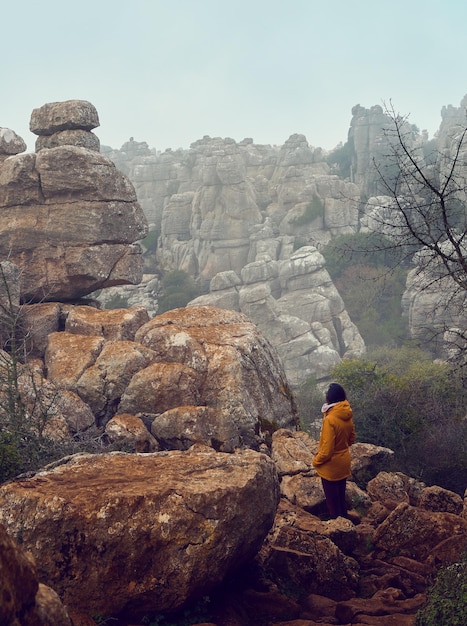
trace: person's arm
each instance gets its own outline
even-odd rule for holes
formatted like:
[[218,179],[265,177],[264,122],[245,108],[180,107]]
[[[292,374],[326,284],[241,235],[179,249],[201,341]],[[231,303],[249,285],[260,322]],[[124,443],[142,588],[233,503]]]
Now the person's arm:
[[335,442],[335,436],[334,431],[328,420],[325,418],[323,422],[321,439],[319,449],[312,462],[313,466],[317,466],[321,465],[329,460],[332,456],[334,452]]
[[355,443],[356,438],[356,434],[355,429],[353,422],[352,423],[352,428],[351,432],[349,436],[348,445],[350,446]]

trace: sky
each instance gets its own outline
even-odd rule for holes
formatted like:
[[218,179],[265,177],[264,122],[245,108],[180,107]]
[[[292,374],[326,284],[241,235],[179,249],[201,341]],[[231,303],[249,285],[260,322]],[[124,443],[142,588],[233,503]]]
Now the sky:
[[354,105],[366,107],[389,104],[432,137],[440,126],[442,106],[458,106],[467,91],[467,47],[465,43],[466,0],[79,0],[16,0],[2,3],[0,27],[0,127],[11,128],[25,140],[29,151],[34,151],[35,136],[28,131],[31,111],[49,102],[79,99],[91,101],[99,113],[100,127],[94,131],[103,145],[119,148],[131,137],[157,150],[185,148],[205,135],[232,138],[237,142],[249,136],[258,144],[282,145],[294,132],[304,134],[310,145],[329,150],[346,141]]

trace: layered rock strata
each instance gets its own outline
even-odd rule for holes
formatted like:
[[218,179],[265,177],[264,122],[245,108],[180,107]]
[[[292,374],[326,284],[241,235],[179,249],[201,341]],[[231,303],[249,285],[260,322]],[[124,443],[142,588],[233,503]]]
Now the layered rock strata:
[[76,300],[100,288],[113,285],[139,282],[142,275],[141,249],[136,242],[144,237],[147,231],[147,223],[131,183],[109,160],[98,153],[98,146],[90,130],[99,124],[96,109],[86,101],[69,101],[64,103],[51,103],[33,111],[30,127],[39,136],[38,153],[12,155],[0,163],[0,247],[5,257],[19,266],[21,273],[21,300],[26,303],[53,300]]

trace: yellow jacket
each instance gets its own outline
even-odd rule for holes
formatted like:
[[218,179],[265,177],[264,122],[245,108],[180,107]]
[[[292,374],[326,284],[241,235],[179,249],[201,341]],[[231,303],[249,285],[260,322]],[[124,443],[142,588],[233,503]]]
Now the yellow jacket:
[[316,469],[319,476],[325,479],[332,481],[342,480],[350,475],[351,461],[349,448],[355,441],[355,430],[352,415],[352,410],[348,401],[344,400],[333,405],[325,411],[323,420],[318,451],[313,460],[313,465]]

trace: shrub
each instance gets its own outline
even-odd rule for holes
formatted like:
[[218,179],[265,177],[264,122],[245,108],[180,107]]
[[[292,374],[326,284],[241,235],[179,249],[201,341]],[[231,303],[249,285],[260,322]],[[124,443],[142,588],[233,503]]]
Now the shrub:
[[388,243],[384,235],[359,233],[357,234],[340,236],[329,243],[322,251],[326,261],[326,266],[352,320],[356,325],[367,346],[391,345],[400,346],[408,337],[408,328],[407,319],[402,316],[401,301],[405,288],[407,271],[403,266],[397,251],[388,250]]
[[463,626],[466,622],[467,592],[467,555],[464,556],[460,563],[455,563],[440,569],[434,585],[428,592],[428,598],[427,603],[423,608],[418,611],[416,619],[415,626],[438,626],[442,625],[457,626]]
[[183,307],[191,300],[200,295],[201,291],[196,284],[192,277],[186,272],[182,270],[175,270],[165,275],[161,284],[161,290],[162,294],[158,301],[158,315],[175,308]]
[[302,226],[311,223],[315,218],[324,216],[324,204],[320,197],[315,194],[312,199],[306,206],[304,211],[302,215],[295,218],[289,222],[294,226]]

